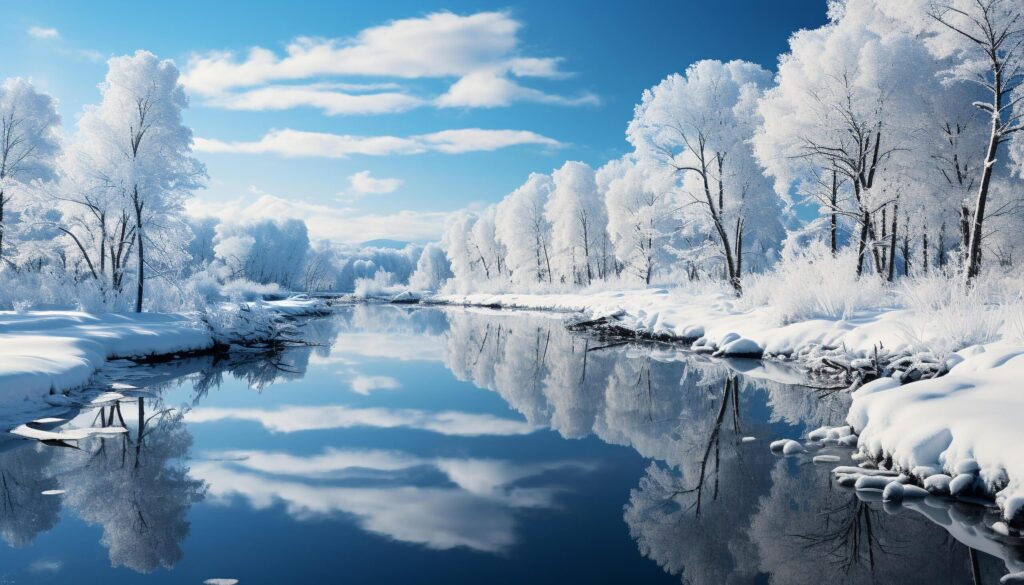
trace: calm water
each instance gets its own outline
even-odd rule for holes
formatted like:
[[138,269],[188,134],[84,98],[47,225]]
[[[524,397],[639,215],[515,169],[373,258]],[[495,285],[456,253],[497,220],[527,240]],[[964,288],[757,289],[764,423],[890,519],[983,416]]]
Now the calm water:
[[115,383],[132,385],[122,400],[62,413],[76,427],[126,422],[129,434],[62,445],[10,439],[0,446],[0,583],[199,583],[212,578],[235,578],[241,583],[824,583],[971,583],[993,583],[1023,557],[1018,547],[983,537],[993,514],[980,507],[928,502],[906,508],[881,506],[829,482],[830,465],[773,456],[766,443],[780,437],[798,437],[806,428],[841,422],[846,406],[842,395],[771,381],[785,375],[754,362],[727,363],[689,355],[666,345],[624,345],[569,331],[552,315],[362,305],[304,325],[304,335],[317,346],[290,349],[282,354],[216,361],[210,357],[150,366],[116,364],[97,377],[91,396]]

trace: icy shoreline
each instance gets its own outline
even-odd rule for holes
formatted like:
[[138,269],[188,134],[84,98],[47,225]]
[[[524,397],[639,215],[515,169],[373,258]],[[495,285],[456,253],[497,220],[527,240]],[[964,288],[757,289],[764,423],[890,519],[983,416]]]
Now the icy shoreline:
[[[148,359],[210,351],[236,338],[252,341],[259,330],[245,330],[246,322],[236,317],[240,310],[251,311],[255,304],[225,305],[207,315],[172,313],[115,313],[99,314],[60,310],[16,312],[0,311],[0,406],[6,418],[35,409],[43,398],[51,394],[62,394],[81,386],[109,360],[121,358]],[[304,298],[292,298],[279,301],[262,302],[257,305],[260,314],[270,317],[293,317],[323,313],[327,308],[322,301]]]
[[[948,355],[920,357],[922,347],[948,347],[948,341],[920,331],[920,316],[907,309],[884,309],[862,312],[845,319],[811,319],[780,325],[769,307],[743,308],[735,298],[721,293],[695,294],[659,289],[584,294],[449,294],[433,296],[426,302],[499,308],[562,311],[642,336],[690,342],[693,349],[723,356],[780,357],[792,359],[811,370],[820,365],[824,351],[848,366],[873,369],[880,377],[855,390],[847,421],[858,436],[857,449],[862,455],[924,484],[929,476],[948,475],[954,479],[965,466],[978,464],[971,482],[960,491],[965,496],[993,497],[1007,521],[1019,526],[1024,518],[1024,393],[1014,389],[1024,378],[1024,343],[1010,339],[967,347]],[[881,368],[877,357],[880,349],[889,358]],[[930,366],[932,378],[918,380]],[[891,366],[902,362],[906,367],[899,370]]]

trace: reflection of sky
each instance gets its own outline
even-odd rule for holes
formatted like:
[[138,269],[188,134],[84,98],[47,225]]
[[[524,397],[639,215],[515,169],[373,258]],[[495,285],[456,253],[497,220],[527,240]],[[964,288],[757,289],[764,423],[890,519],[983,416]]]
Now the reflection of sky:
[[[537,478],[548,472],[571,469],[588,470],[590,465],[573,462],[518,464],[503,460],[441,459],[429,460],[399,452],[377,451],[343,451],[329,449],[322,453],[308,457],[260,451],[228,451],[205,454],[209,460],[192,465],[192,475],[208,483],[210,498],[222,504],[239,495],[257,510],[282,502],[289,515],[299,520],[342,513],[352,515],[364,530],[400,541],[419,544],[435,549],[447,549],[459,546],[485,552],[502,552],[515,542],[514,513],[516,509],[554,507],[557,486],[523,487],[519,482]],[[440,473],[447,481],[438,485],[415,485],[424,469]],[[418,467],[420,474],[408,473]],[[365,485],[370,477],[374,485]]]
[[[599,350],[565,330],[556,316],[362,306],[314,323],[320,346],[295,348],[282,363],[302,370],[291,374],[260,364],[218,366],[211,359],[132,369],[135,384],[148,387],[145,376],[193,373],[160,389],[165,407],[187,407],[187,438],[192,440],[188,475],[207,484],[207,498],[187,508],[188,535],[169,539],[168,548],[181,547],[182,555],[171,567],[143,575],[109,565],[110,545],[99,528],[80,519],[100,514],[123,529],[124,544],[132,544],[132,522],[111,508],[109,493],[135,494],[131,470],[95,469],[102,477],[124,478],[125,490],[91,489],[77,500],[39,494],[73,479],[65,473],[47,476],[44,457],[79,452],[45,446],[0,453],[0,471],[21,482],[22,490],[13,494],[19,513],[0,517],[0,533],[21,548],[0,546],[0,578],[31,584],[72,576],[75,582],[188,583],[229,576],[243,583],[342,582],[518,583],[544,581],[603,583],[679,583],[680,575],[661,570],[689,559],[693,575],[741,574],[733,559],[748,559],[747,571],[771,570],[747,537],[756,510],[769,509],[777,497],[764,470],[778,463],[763,445],[772,437],[799,433],[799,425],[824,423],[821,403],[810,392],[756,381],[742,384],[739,405],[743,433],[756,434],[759,442],[734,444],[735,432],[722,433],[722,465],[744,472],[722,483],[721,496],[705,509],[712,535],[695,530],[689,517],[655,497],[648,457],[659,461],[668,491],[692,487],[714,415],[721,410],[723,367],[673,351],[618,347]],[[827,468],[793,465],[785,469],[822,480],[828,485]],[[907,548],[924,563],[940,552]],[[72,424],[90,426],[95,413],[87,410]],[[136,424],[133,404],[121,408],[130,427]],[[158,502],[173,494],[147,493],[147,501]],[[102,465],[117,465],[119,457],[111,451]],[[647,496],[651,506],[636,507]]]

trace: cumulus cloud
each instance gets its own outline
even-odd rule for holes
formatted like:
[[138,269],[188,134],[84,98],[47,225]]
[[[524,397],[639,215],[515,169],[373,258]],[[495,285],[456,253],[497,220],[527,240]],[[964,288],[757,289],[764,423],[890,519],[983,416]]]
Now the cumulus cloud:
[[340,243],[356,244],[363,241],[375,239],[400,239],[406,241],[435,241],[439,239],[446,223],[454,212],[442,211],[414,211],[406,210],[389,214],[360,213],[355,209],[287,199],[273,195],[258,192],[255,200],[240,198],[225,202],[214,202],[193,198],[186,203],[186,212],[193,217],[216,217],[222,220],[243,221],[274,219],[301,219],[306,223],[311,239],[318,240],[325,239]]
[[51,28],[35,26],[31,26],[27,31],[28,34],[34,38],[41,39],[56,39],[60,37],[59,31],[55,28]]
[[384,135],[380,136],[361,136],[301,131],[289,129],[271,131],[256,141],[225,141],[197,137],[194,144],[195,150],[200,152],[219,153],[276,154],[288,157],[314,157],[343,158],[353,155],[382,156],[419,154],[429,152],[452,154],[480,151],[491,151],[518,145],[539,145],[549,147],[559,147],[563,144],[556,140],[530,131],[520,130],[493,130],[477,128],[465,128],[404,137]]
[[378,178],[372,177],[369,170],[364,170],[348,176],[349,186],[347,193],[353,196],[361,196],[375,194],[386,194],[391,193],[398,189],[403,183],[402,179],[392,178]]
[[[208,105],[236,109],[259,110],[305,106],[319,108],[329,115],[392,113],[430,104],[440,107],[493,107],[523,101],[563,105],[593,104],[598,99],[588,93],[571,99],[520,86],[511,77],[561,79],[569,76],[560,69],[561,57],[523,56],[519,35],[522,25],[507,12],[482,12],[466,15],[438,11],[422,17],[396,20],[363,30],[349,38],[298,37],[288,44],[283,55],[263,47],[252,47],[244,56],[228,50],[190,56],[181,79],[190,92],[209,98]],[[401,91],[371,95],[355,95],[340,90],[308,85],[286,85],[290,81],[359,76],[407,79],[457,79],[454,85],[441,98],[417,97]]]

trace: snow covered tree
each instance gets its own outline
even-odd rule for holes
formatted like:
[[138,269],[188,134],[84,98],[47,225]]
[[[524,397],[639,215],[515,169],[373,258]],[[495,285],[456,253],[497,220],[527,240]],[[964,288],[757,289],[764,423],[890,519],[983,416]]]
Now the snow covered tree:
[[486,279],[507,280],[506,251],[505,246],[497,239],[496,224],[496,206],[492,205],[482,211],[473,225],[470,233],[471,237],[469,244],[477,258],[483,270]]
[[609,162],[597,171],[597,183],[604,196],[609,217],[608,228],[616,257],[625,271],[649,285],[655,272],[670,260],[666,249],[673,232],[678,225],[678,209],[674,197],[673,177],[662,169],[640,164],[631,155]]
[[217,225],[214,241],[214,255],[228,270],[226,277],[232,279],[243,278],[259,284],[277,284],[287,289],[296,289],[303,285],[304,260],[310,248],[306,223],[298,219],[287,219],[282,221],[268,220],[241,223],[223,222]]
[[764,122],[753,141],[758,159],[775,180],[778,194],[788,200],[791,187],[818,205],[821,212],[829,217],[833,234],[841,223],[853,227],[858,253],[857,275],[863,274],[869,257],[878,275],[892,274],[900,203],[906,207],[915,185],[905,179],[909,171],[936,166],[928,157],[927,135],[939,131],[941,120],[921,120],[928,106],[925,96],[942,93],[935,77],[936,65],[922,45],[910,36],[899,32],[869,1],[853,0],[830,4],[830,23],[817,29],[801,31],[790,37],[790,52],[781,57],[775,87],[767,91],[758,106]]
[[507,251],[507,265],[513,281],[520,286],[540,282],[553,283],[551,260],[551,225],[545,214],[545,206],[554,188],[554,184],[550,176],[532,172],[526,182],[511,193],[496,207],[496,235]]
[[454,280],[463,285],[469,285],[484,279],[484,270],[472,245],[472,229],[477,219],[477,215],[467,212],[463,212],[456,215],[450,223],[442,237],[441,246],[445,252],[449,261]]
[[759,121],[755,106],[771,75],[756,64],[740,61],[723,62],[706,60],[691,65],[684,75],[672,74],[652,89],[646,90],[627,129],[627,138],[634,147],[639,160],[674,170],[680,177],[688,223],[699,222],[716,244],[724,265],[724,275],[738,295],[742,292],[741,280],[745,248],[756,249],[760,255],[769,256],[782,239],[781,212],[776,198],[753,156],[749,142]]
[[424,247],[417,263],[416,269],[409,280],[409,287],[416,290],[437,291],[452,275],[450,264],[443,249],[438,244],[428,243]]
[[998,158],[999,147],[1015,133],[1024,130],[1021,105],[1024,101],[1024,8],[1019,0],[937,0],[929,4],[928,16],[932,22],[929,34],[929,45],[939,57],[955,57],[955,66],[948,72],[955,80],[976,82],[989,91],[988,101],[978,101],[972,104],[990,116],[990,132],[981,166],[967,246],[965,277],[969,282],[980,273],[984,227],[991,184]]
[[552,174],[554,188],[545,207],[545,216],[552,227],[552,267],[563,282],[589,285],[593,279],[606,276],[609,266],[610,243],[607,234],[607,213],[596,184],[595,171],[585,163],[569,160]]
[[[187,98],[179,79],[179,72],[172,61],[159,59],[150,52],[138,51],[134,55],[112,58],[108,63],[108,74],[100,87],[102,98],[98,105],[87,107],[79,122],[79,133],[84,135],[84,154],[89,160],[90,184],[120,199],[129,216],[124,230],[132,230],[136,270],[135,312],[142,311],[147,266],[155,268],[158,274],[174,269],[174,262],[182,261],[188,233],[183,216],[183,202],[191,191],[201,186],[205,173],[203,165],[191,156],[192,132],[182,121],[182,111],[187,105]],[[157,253],[147,256],[147,245]]]
[[0,266],[9,261],[6,248],[11,246],[9,234],[13,233],[10,215],[10,205],[13,197],[30,183],[37,180],[48,181],[55,178],[56,157],[60,148],[59,128],[60,118],[56,108],[56,101],[53,97],[37,91],[29,81],[19,78],[12,78],[4,81],[0,88]]

